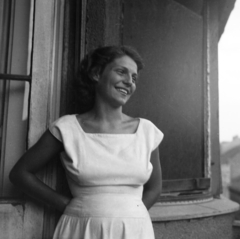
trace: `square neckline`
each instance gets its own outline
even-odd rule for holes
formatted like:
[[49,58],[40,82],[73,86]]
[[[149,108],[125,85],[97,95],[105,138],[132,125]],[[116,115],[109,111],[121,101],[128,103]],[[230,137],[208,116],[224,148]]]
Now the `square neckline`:
[[88,133],[84,131],[80,123],[77,118],[77,115],[79,114],[75,114],[74,117],[75,120],[78,126],[82,133],[83,131],[84,135],[95,136],[108,136],[112,137],[117,136],[133,136],[137,135],[138,132],[142,121],[141,122],[141,118],[137,117],[137,119],[139,119],[138,125],[136,131],[133,133],[123,133],[119,134],[113,133],[114,134],[106,133]]

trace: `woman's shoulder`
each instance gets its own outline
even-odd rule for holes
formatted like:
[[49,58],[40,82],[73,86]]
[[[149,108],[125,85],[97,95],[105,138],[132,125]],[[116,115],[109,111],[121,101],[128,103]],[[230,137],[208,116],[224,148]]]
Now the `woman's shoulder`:
[[156,126],[153,122],[148,119],[144,118],[139,118],[144,126],[149,127],[156,127]]
[[161,130],[160,130],[158,126],[156,126],[153,122],[149,120],[144,118],[139,118],[141,119],[142,127],[146,130],[150,132],[155,131],[160,132],[158,133],[163,134]]
[[139,126],[140,122],[140,118],[135,118],[124,114],[124,122],[125,128],[124,126],[125,131],[129,132],[130,133],[134,133],[138,131]]
[[74,115],[66,115],[62,116],[53,122],[49,125],[48,129],[52,134],[54,136],[59,140],[62,142],[63,142],[64,135],[68,135],[65,133],[68,132],[71,128],[72,122],[74,118]]
[[75,114],[75,116],[78,121],[84,121],[89,120],[92,116],[91,111],[86,112],[81,114]]
[[66,114],[68,115],[64,115],[60,117],[51,124],[51,125],[56,126],[61,126],[69,123],[71,124],[76,118],[76,114]]
[[154,149],[160,144],[164,137],[164,135],[162,131],[151,121],[147,119],[143,118],[141,118],[141,126],[143,130],[145,136],[151,144],[152,141],[153,150]]
[[124,114],[124,121],[127,123],[138,123],[140,119],[139,117],[132,117],[128,115]]
[[123,115],[125,116],[125,120],[124,120],[127,124],[131,124],[136,125],[140,124],[140,121],[142,125],[148,126],[152,126],[154,125],[150,120],[140,117],[134,117],[127,115]]
[[125,116],[125,122],[132,128],[134,128],[133,132],[135,132],[140,131],[137,129],[142,128],[145,132],[150,134],[154,131],[159,131],[161,132],[155,124],[151,121],[145,118],[139,117],[133,117],[126,115]]

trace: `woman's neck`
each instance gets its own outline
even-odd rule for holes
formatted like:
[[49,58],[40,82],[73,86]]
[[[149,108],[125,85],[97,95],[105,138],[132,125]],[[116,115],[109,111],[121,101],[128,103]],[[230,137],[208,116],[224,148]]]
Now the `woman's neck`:
[[100,121],[108,123],[113,124],[113,123],[122,122],[123,118],[124,118],[124,114],[122,112],[122,107],[114,108],[108,105],[102,104],[100,104],[96,103],[92,110],[92,114],[94,117],[96,119]]

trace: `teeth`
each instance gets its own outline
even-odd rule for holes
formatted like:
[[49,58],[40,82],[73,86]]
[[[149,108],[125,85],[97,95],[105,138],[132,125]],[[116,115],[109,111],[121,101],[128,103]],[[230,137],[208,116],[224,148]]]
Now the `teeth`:
[[119,88],[117,90],[127,95],[128,93],[125,89]]

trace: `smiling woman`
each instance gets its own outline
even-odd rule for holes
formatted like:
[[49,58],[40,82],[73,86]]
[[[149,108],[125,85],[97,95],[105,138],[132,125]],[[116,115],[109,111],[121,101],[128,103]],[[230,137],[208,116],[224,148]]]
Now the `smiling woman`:
[[[137,67],[134,71],[132,77],[134,81],[136,81],[138,72],[143,69],[143,62],[141,57],[132,47],[126,46],[119,47],[113,46],[109,46],[107,47],[99,48],[96,50],[89,53],[83,60],[80,66],[78,78],[75,85],[76,91],[76,98],[78,102],[78,108],[80,113],[88,111],[92,108],[95,103],[96,89],[95,87],[97,82],[96,79],[102,74],[106,67],[109,63],[113,64],[114,61],[122,57],[126,57],[129,61],[133,61],[132,64]],[[126,70],[124,66],[116,66],[115,70],[119,75],[123,74],[128,75],[132,72],[128,72],[128,67]]]
[[118,107],[124,105],[128,101],[135,91],[136,89],[137,66],[135,62],[130,57],[126,56],[121,57],[114,60],[114,61],[107,65],[102,74],[97,73],[92,77],[98,83],[96,89],[96,104],[101,104],[101,101],[105,101],[112,105],[112,107]]
[[[139,72],[143,66],[141,58],[137,52],[130,47],[122,46],[101,47],[87,55],[81,63],[78,81],[81,87],[77,94],[83,98],[82,91],[87,97],[83,103],[87,103],[83,113],[63,116],[53,123],[36,144],[20,159],[11,172],[10,177],[11,181],[21,188],[27,193],[41,201],[50,205],[63,212],[55,230],[54,238],[113,239],[130,239],[134,238],[143,239],[154,239],[154,232],[148,210],[156,201],[161,191],[161,183],[162,179],[158,148],[163,138],[162,132],[149,120],[140,118],[134,118],[123,113],[122,108],[128,101],[136,90],[136,83]],[[66,172],[67,179],[73,198],[69,198],[60,194],[43,184],[34,174],[55,157],[57,153],[61,153],[61,160]]]

